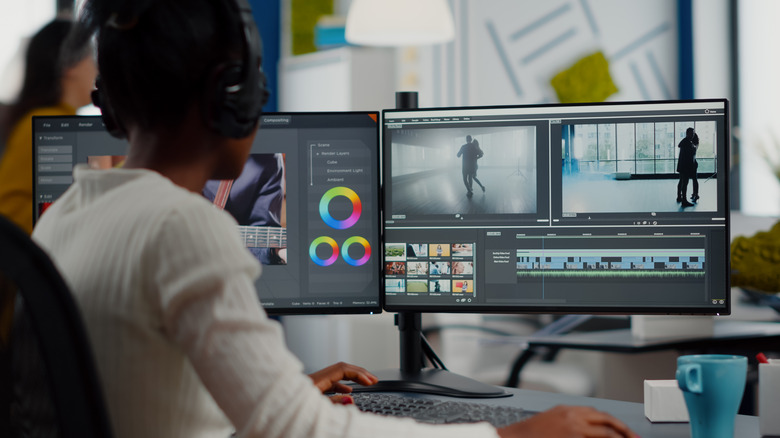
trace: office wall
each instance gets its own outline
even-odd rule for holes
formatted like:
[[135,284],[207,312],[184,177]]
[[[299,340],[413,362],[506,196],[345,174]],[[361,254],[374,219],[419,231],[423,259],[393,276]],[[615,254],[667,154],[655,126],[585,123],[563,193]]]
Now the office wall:
[[738,6],[740,83],[739,84],[741,118],[733,122],[739,128],[733,133],[740,138],[741,154],[740,170],[742,177],[742,211],[749,214],[780,216],[780,185],[772,169],[762,155],[768,153],[774,163],[780,163],[780,84],[777,77],[780,72],[780,58],[773,49],[780,39],[780,27],[776,24],[780,13],[780,3],[772,0],[740,0]]
[[[481,105],[523,103],[554,102],[558,98],[549,82],[552,76],[594,51],[601,51],[609,62],[611,78],[619,90],[609,100],[663,99],[680,97],[679,25],[693,34],[693,51],[694,97],[730,97],[729,0],[554,0],[542,2],[531,0],[449,0],[454,14],[457,35],[454,42],[442,45],[397,48],[394,69],[371,79],[378,84],[393,80],[395,90],[416,90],[420,92],[420,104],[424,106]],[[290,40],[285,34],[289,19],[289,0],[282,0],[282,54]],[[337,0],[334,5],[334,13],[347,15],[349,0]],[[691,15],[679,23],[677,16],[686,4],[692,6]]]
[[731,74],[732,56],[730,49],[732,36],[730,31],[729,0],[694,0],[692,14],[694,67],[694,98],[733,98],[731,87]]
[[[542,2],[525,0],[492,0],[488,1],[454,0],[452,4],[457,28],[457,39],[450,44],[422,49],[416,81],[424,95],[423,102],[435,106],[557,102],[558,98],[550,82],[553,77],[586,56],[596,52],[602,52],[609,63],[609,77],[619,89],[608,100],[669,99],[678,97],[678,45],[677,0],[554,0]],[[414,78],[415,74],[407,73],[406,78]]]
[[268,101],[264,107],[264,111],[271,112],[278,110],[278,65],[280,57],[280,40],[281,0],[248,0],[253,10],[253,15],[260,31],[263,44],[263,68],[267,81],[266,86],[271,91]]

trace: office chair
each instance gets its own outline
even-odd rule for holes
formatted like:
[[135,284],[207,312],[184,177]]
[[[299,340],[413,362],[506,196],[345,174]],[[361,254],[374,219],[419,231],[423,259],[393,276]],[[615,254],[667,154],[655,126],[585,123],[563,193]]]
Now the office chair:
[[7,285],[0,294],[17,293],[9,345],[2,358],[11,362],[3,365],[13,369],[12,376],[3,384],[13,389],[11,400],[3,400],[11,406],[3,406],[5,419],[11,431],[19,436],[112,437],[109,419],[91,349],[79,311],[66,285],[48,256],[21,230],[4,217],[0,217],[0,287]]

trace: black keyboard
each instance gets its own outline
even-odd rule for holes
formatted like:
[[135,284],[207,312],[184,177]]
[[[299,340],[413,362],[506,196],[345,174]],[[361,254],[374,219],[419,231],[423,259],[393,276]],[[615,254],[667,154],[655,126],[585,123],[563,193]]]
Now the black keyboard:
[[527,419],[538,412],[528,411],[521,408],[461,401],[454,401],[406,396],[382,393],[361,392],[351,394],[354,399],[356,405],[361,411],[390,416],[409,417],[424,423],[441,424],[487,422],[496,427],[501,427]]

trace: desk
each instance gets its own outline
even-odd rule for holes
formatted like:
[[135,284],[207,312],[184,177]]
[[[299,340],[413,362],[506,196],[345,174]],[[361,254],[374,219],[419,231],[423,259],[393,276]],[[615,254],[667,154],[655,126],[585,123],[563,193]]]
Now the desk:
[[[571,405],[590,406],[609,413],[624,422],[636,433],[643,438],[663,438],[690,437],[690,425],[686,423],[651,423],[644,415],[644,404],[561,394],[519,389],[505,388],[508,392],[513,393],[511,397],[495,399],[467,399],[468,402],[521,407],[526,410],[543,411],[558,405]],[[758,417],[738,415],[735,424],[735,437],[745,438],[760,437]],[[444,398],[456,401],[465,399],[459,399],[419,394],[414,396],[434,398]]]
[[625,353],[638,353],[667,350],[687,351],[699,353],[719,353],[748,355],[750,360],[760,351],[778,349],[774,347],[780,339],[780,324],[772,322],[760,322],[738,321],[725,318],[715,320],[713,335],[687,338],[676,338],[643,340],[634,338],[631,333],[631,329],[620,329],[556,335],[522,337],[502,340],[501,342],[513,342],[525,348],[514,362],[506,383],[507,387],[517,387],[519,383],[519,374],[525,364],[541,350],[551,351],[553,355],[562,349],[571,349]]
[[[633,338],[630,329],[623,329],[522,338],[522,342],[526,347],[514,362],[506,383],[510,387],[518,387],[520,372],[525,364],[542,350],[554,355],[561,349],[574,349],[631,354],[667,350],[676,350],[685,354],[700,353],[736,354],[747,356],[751,363],[755,362],[754,356],[760,351],[780,351],[780,324],[772,322],[760,322],[740,321],[716,318],[713,335],[684,338],[652,339],[648,340]],[[749,374],[748,383],[740,412],[747,413],[755,413],[754,402],[756,377]]]
[[633,338],[630,329],[622,329],[525,338],[528,348],[546,347],[556,349],[576,349],[628,353],[636,353],[665,350],[713,351],[721,352],[738,351],[762,351],[773,343],[780,341],[780,324],[772,322],[759,322],[739,321],[716,318],[713,336],[702,337],[653,339],[647,340]]
[[752,321],[760,321],[769,322],[771,321],[780,322],[780,313],[766,305],[760,305],[749,301],[746,297],[743,291],[739,288],[731,288],[732,307],[730,316],[722,317],[729,320]]

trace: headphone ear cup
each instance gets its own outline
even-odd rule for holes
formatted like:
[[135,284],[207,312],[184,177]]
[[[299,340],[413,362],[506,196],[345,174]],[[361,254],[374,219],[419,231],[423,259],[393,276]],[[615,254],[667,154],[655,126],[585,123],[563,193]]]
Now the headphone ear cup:
[[207,123],[219,134],[226,137],[234,137],[238,134],[236,131],[236,115],[231,103],[231,90],[240,83],[241,77],[241,69],[240,65],[234,63],[232,64],[220,64],[214,71],[212,75],[212,83],[207,95],[206,112]]
[[245,79],[244,67],[240,63],[221,64],[215,69],[211,98],[207,103],[207,123],[222,136],[234,138],[243,138],[251,134],[255,128],[267,98],[268,93],[265,87],[265,78],[261,70],[256,73],[249,74],[250,80]]
[[126,138],[126,132],[120,122],[116,119],[108,99],[102,88],[102,81],[98,77],[95,84],[96,88],[91,93],[91,97],[93,104],[101,110],[102,119],[108,132],[113,136],[121,139]]
[[262,46],[260,36],[253,17],[251,7],[247,0],[232,0],[227,2],[236,21],[242,24],[243,54],[241,61],[227,62],[216,67],[213,71],[212,77],[213,91],[210,92],[204,107],[207,123],[222,136],[234,138],[244,138],[251,134],[256,128],[269,94],[266,88],[266,79],[261,67],[262,59]]

